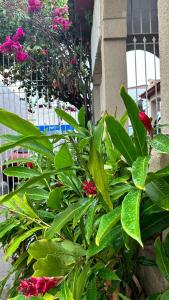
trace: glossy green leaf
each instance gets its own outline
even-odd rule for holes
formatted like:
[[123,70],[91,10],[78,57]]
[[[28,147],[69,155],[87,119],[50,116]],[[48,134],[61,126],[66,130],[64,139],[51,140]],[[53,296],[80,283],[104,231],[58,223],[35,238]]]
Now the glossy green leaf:
[[104,269],[99,272],[99,276],[103,279],[106,280],[117,281],[121,281],[121,280],[115,272],[107,268]]
[[132,168],[132,176],[135,186],[139,189],[144,190],[145,186],[145,183],[147,175],[148,169],[149,157],[138,157],[136,161],[133,163]]
[[146,299],[149,300],[160,300],[161,298],[161,294],[155,294],[150,296]]
[[82,205],[75,214],[73,220],[73,227],[75,228],[79,221],[80,221],[81,217],[85,215],[89,209],[92,204],[92,203],[91,199],[85,200],[84,198],[84,203]]
[[49,197],[47,201],[47,206],[52,209],[60,209],[62,200],[63,200],[63,193],[62,188],[56,188],[50,192]]
[[154,245],[156,258],[156,262],[161,272],[165,277],[168,281],[169,279],[169,259],[166,255],[166,253],[163,245],[161,241],[160,242],[160,238],[157,238]]
[[21,242],[33,235],[34,233],[40,230],[42,230],[42,228],[40,227],[36,227],[32,229],[25,232],[25,233],[18,237],[13,239],[10,244],[8,248],[7,249],[5,257],[5,259],[7,259],[15,253],[15,252],[18,248]]
[[49,192],[48,191],[43,189],[44,188],[38,188],[34,187],[36,188],[32,187],[34,188],[29,188],[25,189],[25,192],[29,199],[30,198],[32,200],[47,200],[49,196]]
[[147,136],[146,131],[142,123],[139,119],[138,117],[139,111],[138,106],[137,106],[135,101],[130,97],[123,86],[122,85],[120,92],[120,94],[123,100],[125,106],[132,125],[134,133],[134,139],[137,151],[137,154],[141,156],[146,156],[148,155],[147,140]]
[[65,240],[61,242],[58,242],[54,240],[45,239],[41,239],[32,243],[29,247],[28,251],[30,256],[32,257],[37,260],[37,259],[46,257],[49,254],[54,254],[61,257],[62,255],[66,255],[71,256],[76,258],[87,255],[86,254],[86,252],[83,247],[79,244],[72,242],[68,240]]
[[66,223],[73,219],[73,216],[74,218],[76,212],[78,211],[80,207],[79,203],[74,204],[70,205],[66,208],[66,209],[62,211],[58,214],[57,214],[55,219],[52,224],[50,228],[46,231],[45,236],[48,238],[52,238],[55,234],[60,232],[60,231]]
[[1,204],[7,201],[12,198],[12,197],[20,192],[24,193],[22,192],[24,191],[29,187],[40,181],[41,181],[46,178],[50,177],[50,176],[55,174],[56,172],[52,170],[51,171],[45,172],[41,175],[40,176],[36,176],[26,181],[26,183],[25,183],[17,188],[17,189],[9,194],[6,195],[0,199],[0,204]]
[[8,224],[7,225],[6,221],[4,225],[6,226],[0,227],[0,239],[8,232],[12,230],[12,229],[16,227],[21,223],[18,221],[13,220],[12,222]]
[[169,137],[165,135],[161,134],[160,134],[156,136],[150,141],[150,143],[151,145],[153,149],[154,149],[162,153],[169,153]]
[[63,109],[56,108],[55,111],[59,117],[63,119],[65,121],[75,129],[78,131],[79,129],[79,125],[75,119],[69,114],[62,110]]
[[71,269],[72,268],[69,264],[67,265],[64,260],[64,257],[58,257],[55,255],[48,254],[46,257],[38,259],[36,263],[35,261],[33,268],[34,270],[34,274],[32,274],[36,277],[43,277],[41,276],[54,277],[63,276],[67,274]]
[[119,206],[109,213],[102,216],[100,222],[96,237],[96,245],[98,245],[100,244],[102,240],[105,236],[120,219],[121,215],[121,206]]
[[78,121],[80,126],[85,127],[85,108],[83,107],[82,106],[78,113]]
[[143,240],[145,240],[152,237],[155,234],[159,234],[157,233],[161,232],[169,227],[169,221],[168,212],[163,212],[159,213],[150,215],[143,216],[141,220],[141,228],[142,236]]
[[158,206],[163,209],[168,210],[169,210],[169,184],[162,178],[160,179],[158,179],[151,182],[146,185],[146,192],[152,201]]
[[169,298],[169,289],[163,293],[160,299],[161,300],[168,300]]
[[127,297],[120,293],[119,292],[120,299],[125,300],[131,300],[131,299]]
[[159,178],[169,176],[169,166],[166,167],[161,169],[153,174],[151,175],[154,176],[155,178]]
[[141,193],[139,190],[134,190],[134,189],[128,193],[125,197],[122,203],[121,221],[122,225],[123,228],[126,233],[134,239],[138,241],[142,247],[143,245],[141,240],[140,227],[140,212],[139,214],[140,209]]
[[85,266],[84,265],[82,270],[78,270],[80,271],[76,283],[73,293],[74,299],[79,300],[83,299],[82,298],[83,293],[88,277],[88,273],[90,269],[90,262],[88,262]]
[[136,150],[132,141],[126,131],[120,123],[111,116],[106,116],[105,121],[106,119],[107,128],[110,135],[115,148],[118,149],[123,156],[126,160],[129,165],[133,165],[132,164],[136,159],[137,157]]
[[74,300],[73,295],[71,291],[68,287],[67,283],[65,282],[64,281],[64,285],[60,293],[59,294],[59,299],[62,300]]
[[[38,128],[28,121],[13,113],[0,108],[0,123],[15,131],[24,135],[24,136],[28,136],[33,135],[38,137],[39,136],[43,136],[41,132],[40,132]],[[50,142],[46,139],[45,141],[41,141],[41,143],[47,147],[51,148],[51,146]]]
[[54,163],[55,163],[55,167],[57,171],[62,170],[60,169],[68,168],[72,166],[73,166],[73,161],[72,156],[66,143],[64,144],[63,144],[58,152],[56,153]]
[[101,118],[97,125],[95,126],[94,131],[94,143],[96,148],[99,153],[101,149],[102,138],[103,140],[104,124],[104,118]]
[[89,283],[87,289],[87,291],[86,300],[97,300],[97,291],[96,282],[96,278],[94,277]]
[[109,195],[107,178],[106,174],[104,170],[104,165],[101,157],[98,151],[97,151],[93,142],[91,142],[91,146],[90,150],[88,167],[91,175],[92,175],[93,178],[95,183],[98,190],[102,195],[105,202],[109,208],[112,208],[112,204],[110,199],[110,195]]
[[128,192],[133,189],[133,186],[132,186],[128,184],[125,184],[121,185],[113,186],[110,192],[111,198],[113,201],[117,200],[122,196]]
[[22,167],[12,166],[14,167],[9,167],[4,170],[3,173],[8,176],[12,176],[20,178],[30,178],[35,176],[39,176],[40,174],[37,170],[26,168],[28,167]]
[[85,227],[86,231],[86,239],[88,243],[89,245],[90,243],[90,239],[92,235],[93,231],[93,226],[95,214],[97,208],[96,206],[96,202],[94,202],[91,207],[87,215],[86,219],[86,223]]
[[46,156],[51,160],[53,161],[54,155],[51,149],[48,148],[39,141],[45,141],[46,144],[47,138],[44,136],[37,136],[39,137],[33,136],[25,136],[27,137],[21,136],[16,136],[12,135],[14,136],[10,136],[10,139],[8,138],[10,141],[9,143],[2,144],[2,146],[0,148],[0,153],[4,152],[19,145],[26,149],[29,149],[35,152],[39,153],[44,156]]

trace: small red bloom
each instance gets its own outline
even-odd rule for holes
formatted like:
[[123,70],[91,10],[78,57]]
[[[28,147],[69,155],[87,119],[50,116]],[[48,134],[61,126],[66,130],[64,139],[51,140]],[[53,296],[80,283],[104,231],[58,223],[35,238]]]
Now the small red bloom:
[[141,121],[151,137],[153,137],[153,130],[151,122],[151,119],[143,112],[139,112],[139,117],[140,121]]
[[96,195],[97,191],[96,187],[93,181],[89,181],[89,182],[86,180],[85,179],[82,183],[82,186],[83,190],[86,194],[87,195]]
[[46,277],[31,277],[31,278],[23,280],[20,283],[18,290],[22,293],[27,297],[33,296],[37,297],[39,294],[43,295],[51,289],[58,285],[60,278],[50,277],[52,278]]
[[32,162],[28,162],[27,164],[27,168],[32,169],[33,167],[33,163]]

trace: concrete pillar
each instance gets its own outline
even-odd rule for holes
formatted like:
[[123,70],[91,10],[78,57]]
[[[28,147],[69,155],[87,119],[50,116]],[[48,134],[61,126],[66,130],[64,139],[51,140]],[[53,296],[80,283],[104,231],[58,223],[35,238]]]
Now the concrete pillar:
[[101,20],[102,18],[101,31],[101,49],[102,71],[103,100],[101,98],[102,104],[102,111],[107,111],[113,115],[117,111],[117,116],[121,116],[125,110],[123,103],[119,94],[119,90],[122,83],[127,87],[127,75],[126,52],[127,23],[127,0],[101,0],[102,13]]
[[[169,37],[169,1],[163,0],[158,0],[158,9],[159,29],[159,40],[160,60],[161,80],[161,123],[164,124],[168,123],[169,109],[169,53],[168,49]],[[163,129],[163,133],[168,133],[169,135],[169,127],[167,127]]]

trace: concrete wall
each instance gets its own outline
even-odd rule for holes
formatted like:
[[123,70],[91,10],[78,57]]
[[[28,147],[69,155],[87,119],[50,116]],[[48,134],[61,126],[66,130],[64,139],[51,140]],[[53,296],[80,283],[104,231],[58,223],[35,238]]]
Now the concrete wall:
[[111,114],[117,113],[118,117],[122,115],[124,111],[124,107],[119,94],[119,91],[121,84],[127,85],[127,76],[126,53],[127,22],[127,0],[95,0],[91,41],[91,47],[92,67],[93,75],[94,95],[94,99],[95,121],[97,121],[101,115],[106,111]]

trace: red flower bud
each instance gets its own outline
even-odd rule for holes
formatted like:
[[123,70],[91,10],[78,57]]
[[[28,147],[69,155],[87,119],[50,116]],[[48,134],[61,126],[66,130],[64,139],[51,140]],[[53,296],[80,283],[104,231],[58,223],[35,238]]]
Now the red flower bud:
[[83,190],[86,194],[86,195],[90,196],[91,195],[96,195],[97,191],[96,187],[93,181],[89,181],[89,182],[86,180],[85,180],[82,182],[82,186]]
[[27,168],[32,169],[33,167],[33,163],[32,162],[28,162],[27,164]]
[[153,137],[153,130],[151,122],[151,119],[143,112],[139,112],[139,119],[143,124],[146,129],[151,137]]

